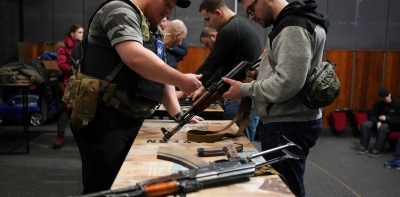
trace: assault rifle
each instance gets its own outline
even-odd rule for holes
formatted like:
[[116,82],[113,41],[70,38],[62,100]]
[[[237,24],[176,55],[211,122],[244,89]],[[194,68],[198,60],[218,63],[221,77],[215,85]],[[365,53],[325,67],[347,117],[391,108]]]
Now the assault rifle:
[[[208,88],[206,90],[201,96],[201,97],[194,102],[192,107],[188,110],[181,116],[180,121],[177,126],[176,126],[170,131],[164,128],[160,128],[164,135],[163,141],[167,141],[186,124],[189,123],[192,118],[205,110],[206,108],[219,99],[222,98],[222,94],[228,90],[230,86],[221,80],[216,83],[214,83]],[[243,79],[246,75],[246,70],[254,70],[259,66],[261,58],[256,61],[252,63],[246,62],[248,61],[243,61],[240,63],[224,77],[237,80]]]
[[[173,174],[138,183],[134,186],[113,190],[108,190],[84,195],[80,197],[98,197],[102,196],[109,197],[146,197],[159,196],[174,195],[185,196],[186,193],[195,192],[203,188],[214,187],[217,185],[240,182],[254,176],[255,170],[260,167],[288,159],[298,159],[300,158],[287,150],[287,148],[292,147],[301,149],[299,146],[289,141],[287,144],[246,157],[240,157],[236,155],[230,156],[227,152],[228,159],[218,160],[213,162],[209,162],[209,165],[197,168],[193,168],[185,171],[179,171]],[[282,151],[284,155],[259,164],[254,163],[251,159],[274,152],[277,151]]]

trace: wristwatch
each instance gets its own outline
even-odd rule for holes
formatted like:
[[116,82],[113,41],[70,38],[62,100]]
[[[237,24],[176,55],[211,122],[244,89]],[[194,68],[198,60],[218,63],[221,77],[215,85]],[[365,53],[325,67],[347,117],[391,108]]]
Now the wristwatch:
[[183,112],[181,108],[178,113],[173,117],[174,120],[178,122],[183,114]]

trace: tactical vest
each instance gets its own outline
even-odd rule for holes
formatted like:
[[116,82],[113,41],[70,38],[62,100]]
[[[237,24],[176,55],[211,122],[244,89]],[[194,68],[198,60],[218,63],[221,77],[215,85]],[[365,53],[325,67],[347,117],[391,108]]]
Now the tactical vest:
[[[145,79],[125,65],[114,78],[112,82],[113,83],[117,84],[117,89],[125,92],[128,98],[134,102],[146,105],[157,106],[161,101],[164,88],[164,84],[159,83]],[[84,56],[82,61],[81,70],[82,73],[99,79],[105,79],[121,61],[121,59],[116,50],[112,47],[105,47],[87,43],[84,48]],[[141,10],[129,0],[122,0],[127,3],[138,13],[140,13],[141,19],[141,28],[143,36],[143,46],[157,54],[157,49],[156,44],[158,38],[163,40],[161,32],[159,28],[150,28]]]

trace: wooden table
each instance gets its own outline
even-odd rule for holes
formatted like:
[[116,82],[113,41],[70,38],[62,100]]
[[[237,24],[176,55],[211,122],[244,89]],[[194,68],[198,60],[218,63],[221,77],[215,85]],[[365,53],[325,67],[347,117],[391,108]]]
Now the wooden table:
[[[112,189],[118,189],[134,185],[138,182],[156,178],[162,176],[169,175],[180,170],[188,169],[176,163],[157,159],[157,153],[160,147],[167,147],[175,150],[185,152],[197,157],[197,147],[208,148],[222,147],[230,144],[237,143],[243,144],[243,152],[240,153],[241,156],[247,156],[258,152],[256,149],[244,136],[213,143],[200,143],[190,142],[186,140],[186,131],[191,128],[202,129],[221,129],[230,121],[205,121],[195,124],[187,124],[167,142],[162,141],[163,134],[159,128],[164,127],[168,129],[172,128],[178,123],[168,120],[155,120],[147,119],[144,123],[113,184]],[[239,183],[233,183],[229,185],[219,187],[203,189],[197,192],[189,193],[188,196],[219,196],[247,196],[294,196],[278,175],[270,175],[266,176],[252,177],[247,181]],[[214,157],[201,157],[206,161],[213,161],[227,157],[223,156],[216,156]],[[258,157],[252,160],[258,163],[265,162],[262,157]],[[238,129],[236,125],[230,128],[229,131],[234,133]]]
[[[201,113],[198,115],[200,116],[207,120],[223,120],[224,118],[224,111],[222,107],[219,103],[218,103],[210,105],[208,108],[207,108]],[[169,115],[164,106],[161,104],[159,108],[155,110],[154,114],[151,116],[155,117],[160,116],[165,116],[169,117]],[[181,107],[184,112],[190,109],[192,107],[190,106],[181,106]]]

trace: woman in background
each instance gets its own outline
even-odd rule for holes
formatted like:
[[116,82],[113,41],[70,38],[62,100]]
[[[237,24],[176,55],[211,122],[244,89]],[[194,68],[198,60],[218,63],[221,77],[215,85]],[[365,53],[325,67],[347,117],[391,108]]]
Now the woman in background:
[[[57,56],[58,66],[63,76],[63,83],[61,87],[62,93],[64,93],[68,79],[69,79],[73,72],[73,68],[71,68],[71,62],[70,58],[72,51],[73,47],[80,42],[83,38],[84,30],[82,26],[77,24],[70,25],[69,31],[64,37],[64,42],[65,46],[57,48]],[[63,145],[63,141],[66,128],[68,124],[68,114],[67,116],[68,106],[63,102],[63,111],[60,117],[58,127],[58,132],[54,141],[53,145],[53,149],[59,149]]]

